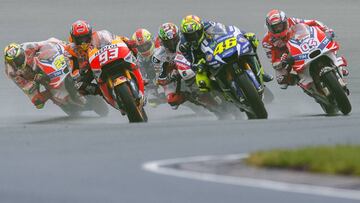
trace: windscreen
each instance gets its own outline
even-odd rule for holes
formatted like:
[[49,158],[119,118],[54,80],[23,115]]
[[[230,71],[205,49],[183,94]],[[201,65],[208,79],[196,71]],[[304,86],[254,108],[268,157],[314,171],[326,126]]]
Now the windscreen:
[[293,26],[290,31],[290,38],[298,41],[302,41],[304,39],[309,37],[310,35],[309,28],[310,27],[304,24],[298,24],[294,26]]
[[48,61],[50,61],[54,59],[55,57],[59,52],[59,50],[56,44],[50,43],[41,47],[38,53],[38,56],[37,56],[39,60]]

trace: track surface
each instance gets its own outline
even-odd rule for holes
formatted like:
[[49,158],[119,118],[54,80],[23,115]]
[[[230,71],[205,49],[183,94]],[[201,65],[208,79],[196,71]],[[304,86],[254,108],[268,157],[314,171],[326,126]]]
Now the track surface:
[[[245,153],[255,150],[277,147],[294,147],[311,144],[360,143],[359,133],[360,115],[359,107],[360,97],[359,42],[359,15],[360,1],[348,0],[339,2],[334,0],[320,1],[288,1],[284,3],[255,0],[241,3],[235,0],[227,1],[208,0],[206,5],[200,1],[117,1],[113,0],[101,1],[87,0],[67,1],[52,1],[38,0],[30,1],[2,0],[0,10],[0,48],[13,41],[20,42],[42,40],[51,36],[66,39],[70,24],[78,18],[84,18],[94,24],[95,29],[107,29],[113,32],[129,36],[137,28],[143,26],[154,32],[161,23],[168,21],[178,23],[182,17],[188,14],[195,14],[227,24],[233,24],[262,36],[264,32],[263,26],[265,13],[272,8],[284,9],[289,15],[320,19],[334,29],[342,46],[342,53],[348,58],[351,74],[349,78],[353,111],[351,116],[325,117],[317,104],[307,97],[297,88],[290,88],[286,91],[280,91],[274,82],[269,85],[275,95],[275,101],[267,106],[270,117],[267,121],[248,121],[244,120],[218,121],[212,115],[197,117],[185,106],[174,112],[165,105],[155,109],[148,108],[150,123],[128,125],[126,119],[113,110],[107,118],[98,119],[91,113],[80,119],[69,119],[55,106],[49,103],[46,108],[40,111],[34,109],[27,99],[15,85],[0,74],[0,202],[178,202],[294,202],[320,202],[335,203],[356,201],[334,198],[272,191],[268,190],[204,182],[154,174],[141,170],[141,165],[147,161],[199,155]],[[265,65],[269,67],[260,48],[260,53]]]

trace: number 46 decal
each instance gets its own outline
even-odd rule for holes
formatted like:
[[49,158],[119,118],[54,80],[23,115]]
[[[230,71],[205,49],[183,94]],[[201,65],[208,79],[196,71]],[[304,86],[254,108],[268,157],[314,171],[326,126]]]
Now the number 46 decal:
[[100,65],[103,65],[117,58],[118,56],[118,49],[117,47],[112,49],[107,50],[99,55],[99,59]]
[[213,54],[214,56],[222,53],[226,50],[227,50],[237,45],[237,41],[235,37],[232,37],[228,39],[219,43],[216,47]]

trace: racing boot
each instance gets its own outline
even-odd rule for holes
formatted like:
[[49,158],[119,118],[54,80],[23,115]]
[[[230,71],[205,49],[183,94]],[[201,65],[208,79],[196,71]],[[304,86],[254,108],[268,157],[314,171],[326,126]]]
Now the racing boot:
[[265,72],[263,74],[263,81],[265,82],[269,82],[273,80],[275,78],[273,76]]

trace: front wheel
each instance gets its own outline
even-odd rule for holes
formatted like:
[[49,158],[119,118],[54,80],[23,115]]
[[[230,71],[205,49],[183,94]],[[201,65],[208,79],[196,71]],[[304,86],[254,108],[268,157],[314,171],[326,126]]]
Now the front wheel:
[[345,115],[349,114],[352,108],[349,100],[347,96],[345,91],[338,81],[338,80],[334,72],[332,71],[330,71],[322,75],[322,78],[329,90],[331,95],[336,102],[340,111]]
[[135,122],[145,122],[147,121],[147,117],[145,112],[143,108],[139,108],[137,105],[135,100],[131,92],[130,88],[126,83],[121,84],[121,85],[114,87],[117,98],[121,100],[121,105],[118,106],[123,106],[123,107],[126,112],[130,123]]
[[258,92],[251,81],[246,73],[242,74],[236,78],[236,81],[245,97],[248,104],[250,106],[254,113],[254,115],[248,112],[247,113],[249,119],[266,119],[268,116],[268,114],[264,104]]

